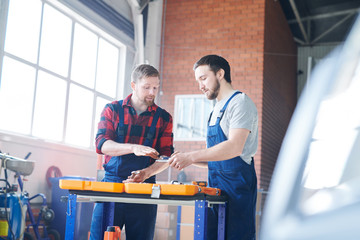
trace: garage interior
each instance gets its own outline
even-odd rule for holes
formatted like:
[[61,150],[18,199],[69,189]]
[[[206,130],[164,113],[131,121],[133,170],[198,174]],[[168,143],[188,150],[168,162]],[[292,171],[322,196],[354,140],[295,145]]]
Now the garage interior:
[[[131,93],[130,76],[133,66],[140,63],[148,63],[159,69],[162,82],[157,104],[168,111],[174,118],[174,142],[175,150],[184,152],[206,148],[205,137],[197,133],[191,123],[197,119],[194,113],[184,111],[180,106],[187,99],[194,102],[201,93],[194,78],[193,65],[202,55],[217,54],[227,59],[232,67],[233,86],[251,97],[257,106],[259,117],[259,136],[258,151],[254,157],[259,189],[257,216],[257,231],[261,226],[261,215],[278,155],[291,118],[301,94],[308,86],[308,79],[314,67],[333,50],[344,43],[360,11],[360,0],[189,0],[185,1],[171,0],[97,0],[93,1],[79,0],[33,0],[40,12],[50,9],[67,17],[70,26],[80,23],[90,31],[116,45],[119,50],[117,83],[113,89],[115,93],[104,96],[105,101],[122,99]],[[31,60],[12,50],[7,40],[10,19],[17,19],[26,27],[26,21],[11,11],[12,3],[19,0],[0,0],[0,30],[0,108],[3,113],[0,122],[0,151],[22,159],[31,152],[29,159],[35,161],[34,171],[27,177],[25,187],[31,196],[41,192],[46,195],[50,207],[55,190],[48,179],[66,176],[73,176],[95,180],[101,172],[102,157],[95,153],[94,138],[100,111],[95,104],[91,109],[88,130],[88,141],[83,144],[69,141],[69,128],[77,125],[65,124],[56,139],[48,138],[36,128],[35,108],[31,105],[27,111],[20,100],[26,93],[27,88],[5,93],[5,77],[9,76],[6,67],[9,62],[19,62],[64,80],[69,84],[74,83],[70,77],[42,65],[39,59]],[[192,239],[194,209],[185,207],[181,209],[171,206],[159,205],[155,239]],[[182,171],[169,169],[157,175],[157,181],[164,182],[179,180],[186,182],[207,180],[207,170],[191,166]],[[16,44],[29,44],[29,34],[22,29],[23,33]],[[95,89],[85,86],[85,90],[91,90],[95,97],[103,96]],[[23,123],[28,115],[30,120],[28,128]],[[34,209],[41,205],[40,201],[34,200]],[[26,115],[17,115],[22,110]],[[47,96],[47,101],[51,102],[51,96]],[[82,82],[74,85],[82,87]],[[68,97],[64,108],[68,106]],[[15,127],[9,127],[12,121]],[[26,14],[26,8],[21,10]]]

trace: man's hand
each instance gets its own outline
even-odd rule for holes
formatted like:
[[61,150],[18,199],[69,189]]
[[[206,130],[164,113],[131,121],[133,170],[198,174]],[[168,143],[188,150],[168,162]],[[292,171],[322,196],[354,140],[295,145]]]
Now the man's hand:
[[135,145],[132,147],[133,153],[137,156],[148,156],[154,159],[157,159],[159,155],[159,153],[154,149],[153,148],[141,145]]
[[179,170],[181,170],[186,167],[194,163],[190,157],[191,156],[187,153],[185,153],[175,152],[175,153],[171,155],[170,160],[169,158],[168,162],[170,166]]
[[147,178],[145,172],[146,171],[140,170],[136,171],[132,171],[131,173],[131,176],[128,176],[128,179],[124,180],[123,183],[139,183],[144,182]]

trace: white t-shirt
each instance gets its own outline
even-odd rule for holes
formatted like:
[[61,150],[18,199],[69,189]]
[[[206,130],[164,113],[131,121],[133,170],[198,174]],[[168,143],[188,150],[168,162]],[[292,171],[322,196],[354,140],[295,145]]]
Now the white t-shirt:
[[[243,152],[240,156],[246,163],[250,164],[253,156],[254,156],[257,150],[258,142],[258,116],[256,107],[253,101],[244,93],[241,93],[234,96],[229,103],[220,122],[221,128],[227,138],[229,137],[229,129],[235,129],[244,128],[249,130],[250,132],[244,146]],[[210,126],[215,125],[217,117],[220,111],[223,107],[227,101],[236,91],[234,90],[231,94],[215,104],[210,122]]]

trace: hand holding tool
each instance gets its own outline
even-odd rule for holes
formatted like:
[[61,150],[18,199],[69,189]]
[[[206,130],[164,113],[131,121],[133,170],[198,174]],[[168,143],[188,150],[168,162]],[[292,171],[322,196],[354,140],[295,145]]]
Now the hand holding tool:
[[168,162],[169,158],[170,157],[164,156],[160,156],[157,160],[156,158],[156,162]]

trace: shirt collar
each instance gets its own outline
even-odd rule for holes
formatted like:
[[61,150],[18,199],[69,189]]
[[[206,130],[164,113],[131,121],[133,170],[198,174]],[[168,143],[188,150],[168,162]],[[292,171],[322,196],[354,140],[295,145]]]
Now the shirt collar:
[[[126,106],[133,108],[133,106],[131,104],[131,100],[132,94],[129,95],[123,100],[123,104],[121,105]],[[147,108],[147,111],[151,112],[153,111],[157,111],[155,110],[159,107],[155,104],[152,105]]]

